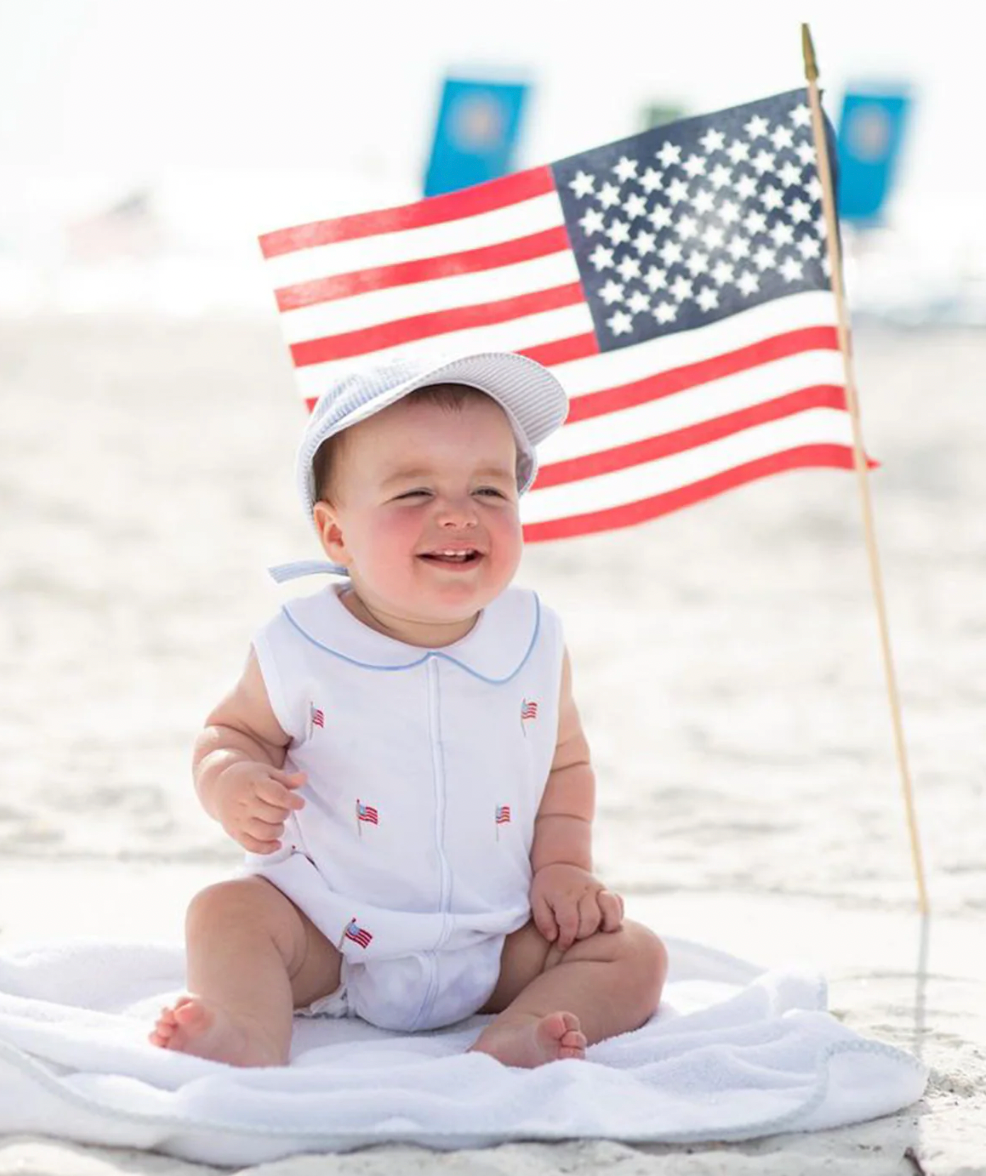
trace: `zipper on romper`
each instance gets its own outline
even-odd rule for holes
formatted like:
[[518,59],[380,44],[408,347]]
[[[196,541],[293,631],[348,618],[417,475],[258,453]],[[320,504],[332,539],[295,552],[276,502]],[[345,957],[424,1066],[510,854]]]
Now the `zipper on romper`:
[[435,841],[440,870],[439,908],[443,916],[442,930],[433,949],[427,953],[430,975],[427,993],[415,1021],[414,1028],[430,1011],[437,993],[438,982],[436,953],[448,937],[450,926],[447,911],[451,888],[450,871],[444,849],[444,826],[446,806],[446,796],[444,762],[441,746],[441,730],[439,664],[436,658],[431,656],[427,663],[429,729],[432,757],[435,812]]
[[[447,911],[451,888],[450,870],[444,850],[444,828],[447,800],[444,761],[441,745],[441,728],[439,666],[436,657],[430,657],[428,665],[429,721],[433,767],[433,774],[435,797],[435,837],[440,869],[440,885],[439,904],[442,914]],[[446,920],[437,946],[441,945],[448,933]]]

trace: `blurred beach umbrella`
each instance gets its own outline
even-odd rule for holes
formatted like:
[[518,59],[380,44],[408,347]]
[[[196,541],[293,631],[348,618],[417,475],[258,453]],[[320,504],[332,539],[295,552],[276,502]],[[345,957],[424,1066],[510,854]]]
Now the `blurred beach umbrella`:
[[525,83],[447,78],[444,83],[424,185],[425,197],[454,191],[502,176],[512,170],[524,107],[529,88]]
[[863,227],[880,223],[893,188],[912,104],[908,91],[903,88],[884,90],[850,90],[844,94],[837,138],[839,167],[838,210],[841,220]]

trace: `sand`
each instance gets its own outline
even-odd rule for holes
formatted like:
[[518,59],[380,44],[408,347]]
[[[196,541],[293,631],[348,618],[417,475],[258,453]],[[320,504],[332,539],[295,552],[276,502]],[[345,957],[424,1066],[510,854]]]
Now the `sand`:
[[[688,1149],[577,1142],[437,1154],[390,1146],[342,1157],[300,1157],[263,1167],[264,1173],[560,1173],[910,1173],[909,1148],[932,1176],[986,1171],[986,836],[983,832],[984,778],[986,417],[978,373],[986,362],[986,336],[971,332],[897,333],[866,327],[856,340],[867,444],[884,465],[873,479],[874,506],[933,916],[924,926],[915,913],[915,891],[854,477],[822,470],[785,475],[634,530],[528,550],[519,580],[538,589],[565,617],[576,688],[599,776],[598,871],[627,897],[628,913],[667,933],[699,940],[766,965],[797,961],[826,971],[834,1012],[859,1032],[917,1052],[933,1069],[927,1098],[898,1115],[842,1130]],[[293,493],[290,469],[300,417],[278,328],[271,320],[188,322],[77,317],[0,323],[0,946],[84,934],[127,939],[178,938],[187,896],[232,869],[237,853],[198,809],[188,779],[188,747],[206,712],[242,664],[251,632],[289,591],[266,581],[265,565],[314,553],[314,542]],[[179,1173],[201,1167],[149,1154],[34,1139],[0,1140],[0,1174]]]

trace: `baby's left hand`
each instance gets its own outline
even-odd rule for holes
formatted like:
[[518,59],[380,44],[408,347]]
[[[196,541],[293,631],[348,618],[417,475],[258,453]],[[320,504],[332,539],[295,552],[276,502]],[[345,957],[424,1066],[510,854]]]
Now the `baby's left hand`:
[[610,932],[618,930],[623,920],[623,901],[620,896],[609,891],[588,871],[570,864],[557,863],[544,866],[536,872],[531,889],[531,904],[534,921],[542,935],[562,951],[566,950],[577,940],[585,939],[599,931]]

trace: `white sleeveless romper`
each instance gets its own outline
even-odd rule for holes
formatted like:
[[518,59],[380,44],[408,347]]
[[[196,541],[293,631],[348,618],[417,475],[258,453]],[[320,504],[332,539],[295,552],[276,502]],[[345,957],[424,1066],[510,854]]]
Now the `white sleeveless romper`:
[[334,587],[290,602],[253,640],[273,712],[290,739],[284,769],[306,771],[305,808],[289,817],[280,851],[272,855],[247,854],[246,871],[267,878],[301,908],[343,955],[343,987],[311,1010],[360,1017],[383,1028],[408,1031],[441,1027],[471,1015],[487,1001],[497,980],[504,937],[528,921],[534,823],[557,742],[563,640],[559,618],[528,591],[511,587],[485,609],[467,637],[438,651],[407,645],[368,628],[349,613]]

